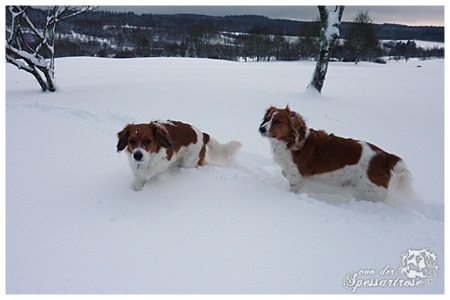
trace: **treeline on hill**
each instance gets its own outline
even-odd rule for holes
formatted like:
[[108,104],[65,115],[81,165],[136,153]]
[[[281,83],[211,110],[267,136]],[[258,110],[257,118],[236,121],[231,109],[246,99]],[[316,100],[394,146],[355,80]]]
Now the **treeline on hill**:
[[[165,56],[211,58],[234,60],[242,59],[261,60],[297,60],[314,58],[318,51],[318,37],[320,28],[318,23],[287,20],[276,20],[260,16],[235,16],[217,17],[187,14],[165,15],[124,13],[93,11],[78,16],[61,23],[57,30],[58,37],[55,47],[56,57],[77,56],[93,56],[122,58],[135,57],[155,57]],[[355,54],[355,50],[350,41],[354,23],[344,21],[341,25],[341,39],[335,46],[333,54],[336,59],[345,61],[366,60],[373,61],[382,56],[401,58],[419,57],[425,59],[429,57],[444,57],[444,48],[422,49],[413,40],[420,40],[444,42],[444,27],[415,27],[391,24],[371,24],[376,36],[376,41],[371,43],[371,48],[363,53]],[[46,11],[31,8],[28,13],[38,27],[45,21]],[[396,42],[379,42],[379,40],[407,40]],[[11,22],[7,11],[6,22]]]

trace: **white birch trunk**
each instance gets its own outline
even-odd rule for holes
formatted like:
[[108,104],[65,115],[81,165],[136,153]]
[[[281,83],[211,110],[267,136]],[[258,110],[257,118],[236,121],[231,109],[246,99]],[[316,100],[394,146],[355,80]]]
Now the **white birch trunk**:
[[332,48],[335,41],[339,36],[339,29],[344,8],[344,6],[319,6],[320,17],[322,26],[320,36],[320,47],[319,54],[313,76],[308,86],[308,89],[314,89],[321,93],[325,79]]

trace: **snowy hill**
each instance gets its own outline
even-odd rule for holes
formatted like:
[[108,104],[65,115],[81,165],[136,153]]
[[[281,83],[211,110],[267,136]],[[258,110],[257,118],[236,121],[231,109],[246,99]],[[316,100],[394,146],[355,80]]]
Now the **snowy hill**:
[[[413,61],[383,65],[334,63],[330,65],[322,96],[304,92],[314,68],[314,62],[243,63],[196,59],[166,58],[133,59],[65,58],[56,60],[57,92],[43,94],[32,77],[10,65],[6,65],[6,293],[17,293],[353,293],[444,293],[444,61]],[[306,118],[310,127],[373,143],[404,158],[413,174],[417,197],[391,206],[352,199],[291,193],[278,165],[272,161],[269,143],[256,132],[268,105],[284,106],[288,104]],[[236,138],[244,145],[234,161],[224,166],[211,165],[192,169],[176,169],[158,177],[138,193],[130,189],[132,177],[125,153],[116,153],[117,133],[129,122],[148,122],[153,119],[173,119],[193,124],[223,143]],[[424,248],[437,255],[438,277],[412,278],[398,272],[403,253]],[[364,288],[362,280],[372,280]]]

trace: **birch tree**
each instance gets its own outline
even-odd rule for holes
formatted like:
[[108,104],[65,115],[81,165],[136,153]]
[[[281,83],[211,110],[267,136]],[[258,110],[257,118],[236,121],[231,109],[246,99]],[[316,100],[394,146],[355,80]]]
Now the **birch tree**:
[[27,15],[28,6],[8,6],[7,9],[11,15],[11,23],[6,32],[6,61],[31,74],[36,78],[43,91],[49,91],[53,92],[56,90],[55,83],[55,48],[54,50],[56,25],[61,21],[79,14],[93,9],[93,6],[85,6],[78,8],[55,6],[48,9],[48,14],[43,29],[37,28],[31,19]]
[[308,89],[316,89],[320,94],[324,83],[328,67],[328,63],[331,55],[331,50],[335,41],[339,36],[339,29],[344,9],[344,6],[318,6],[320,17],[321,26],[320,39],[320,47],[316,65],[312,79],[308,86]]

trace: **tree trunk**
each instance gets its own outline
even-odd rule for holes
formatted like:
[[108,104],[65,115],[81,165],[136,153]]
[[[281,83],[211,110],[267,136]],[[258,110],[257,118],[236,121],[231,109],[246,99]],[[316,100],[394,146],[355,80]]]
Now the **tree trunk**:
[[344,10],[344,6],[327,7],[325,6],[318,6],[321,22],[320,45],[319,55],[318,56],[316,65],[311,82],[308,86],[308,89],[314,89],[321,93],[325,79],[328,67],[328,63],[331,55],[331,50],[335,41],[339,35],[339,29],[342,16]]

